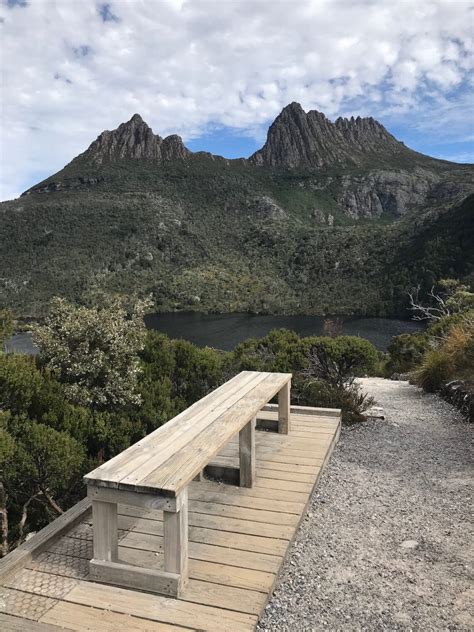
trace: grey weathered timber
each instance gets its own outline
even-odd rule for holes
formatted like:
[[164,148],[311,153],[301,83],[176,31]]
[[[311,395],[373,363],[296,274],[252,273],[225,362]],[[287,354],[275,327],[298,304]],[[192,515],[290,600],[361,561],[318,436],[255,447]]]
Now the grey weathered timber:
[[278,429],[279,433],[288,434],[290,430],[290,382],[287,382],[278,393]]
[[140,567],[130,566],[132,565],[119,562],[107,562],[95,559],[91,559],[89,566],[91,578],[96,581],[108,583],[127,588],[137,589],[172,596],[177,596],[180,592],[180,576],[176,574]]
[[41,623],[18,617],[0,613],[0,629],[4,632],[64,632],[64,629],[55,625]]
[[92,510],[94,537],[93,536],[94,550],[94,559],[110,562],[116,562],[118,559],[118,535],[117,512],[117,504],[113,503],[94,500],[92,503]]
[[42,529],[21,545],[2,559],[0,561],[0,582],[4,583],[20,569],[30,562],[34,556],[43,551],[52,540],[57,539],[63,534],[83,519],[85,515],[90,509],[91,504],[89,498],[84,498],[79,502]]
[[[189,483],[189,582],[175,599],[182,578],[175,574],[164,572],[164,514],[161,504],[151,507],[146,503],[134,502],[136,498],[147,498],[147,494],[102,488],[100,497],[91,495],[96,486],[90,486],[89,497],[73,508],[74,516],[82,516],[83,524],[58,538],[48,538],[45,551],[1,583],[0,629],[36,632],[63,629],[79,632],[124,630],[136,632],[160,632],[198,629],[210,632],[252,632],[275,584],[280,566],[309,500],[311,492],[334,446],[341,421],[309,410],[292,411],[292,428],[289,436],[275,432],[256,432],[257,480],[252,488],[239,487],[240,435],[236,434],[216,457],[235,464],[236,481],[232,486],[206,481]],[[118,562],[92,562],[88,576],[83,575],[92,556],[91,521],[86,505],[93,500],[112,502],[109,492],[119,493],[118,522],[120,537]],[[273,431],[278,426],[278,410],[275,406],[271,412]],[[163,502],[176,501],[175,510],[184,499],[164,497]],[[307,464],[309,453],[317,457]],[[63,522],[60,517],[49,526]],[[300,490],[300,481],[305,482],[304,490]]]
[[179,511],[163,511],[164,525],[164,564],[166,572],[176,574],[182,577],[182,588],[187,580],[188,568],[188,491],[186,487],[180,494],[180,507]]
[[[341,413],[341,409],[333,408],[311,407],[295,405],[290,406],[291,413],[295,413],[320,417],[329,417],[340,418]],[[266,404],[262,409],[262,411],[268,411],[272,412],[278,410],[278,406],[275,404]]]
[[239,448],[240,482],[240,487],[252,487],[254,483],[256,466],[255,451],[255,432],[256,418],[254,418],[240,430],[239,437]]
[[[240,487],[252,488],[255,480],[255,427],[257,414],[274,396],[278,395],[278,423],[280,432],[288,434],[290,424],[290,394],[291,374],[244,371],[239,374],[149,435],[84,477],[93,507],[94,558],[90,562],[90,575],[98,581],[170,595],[179,596],[187,585],[188,577],[188,510],[187,487],[232,438],[239,434]],[[117,522],[117,503],[153,510],[163,509],[164,570],[129,567],[118,559]]]

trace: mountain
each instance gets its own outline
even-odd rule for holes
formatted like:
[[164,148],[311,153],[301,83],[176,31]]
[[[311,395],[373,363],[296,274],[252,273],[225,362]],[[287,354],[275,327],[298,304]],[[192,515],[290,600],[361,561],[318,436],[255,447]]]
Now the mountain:
[[265,145],[248,159],[230,160],[204,152],[193,153],[186,148],[179,136],[157,136],[138,114],[112,131],[105,131],[61,171],[27,190],[19,199],[0,204],[0,304],[13,307],[20,315],[41,315],[50,296],[61,294],[76,300],[92,300],[97,292],[152,292],[158,309],[193,309],[223,311],[266,311],[294,313],[401,314],[406,306],[406,291],[419,282],[426,285],[443,276],[459,276],[468,279],[474,268],[472,251],[474,167],[437,160],[410,150],[372,118],[338,119],[333,123],[318,111],[306,112],[294,102],[281,112],[269,129]]
[[255,165],[286,168],[314,168],[319,169],[336,165],[364,165],[368,159],[382,159],[399,155],[414,154],[397,140],[379,123],[372,118],[338,118],[333,124],[323,113],[316,111],[305,112],[299,103],[292,103],[285,108],[270,127],[265,145],[249,159]]
[[185,159],[190,153],[185,147],[180,136],[172,135],[163,139],[158,135],[153,134],[152,130],[143,120],[139,114],[135,114],[128,122],[122,124],[114,131],[104,131],[78,159],[87,162],[98,165],[106,161],[114,161],[126,158],[135,159],[153,160],[158,162],[173,160]]

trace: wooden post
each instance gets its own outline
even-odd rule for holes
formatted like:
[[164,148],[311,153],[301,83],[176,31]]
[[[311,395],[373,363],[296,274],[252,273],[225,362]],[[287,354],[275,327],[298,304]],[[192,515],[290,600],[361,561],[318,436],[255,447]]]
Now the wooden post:
[[291,380],[278,392],[278,433],[288,434],[290,431],[290,398]]
[[113,503],[97,501],[92,501],[93,528],[93,551],[94,559],[114,562],[118,560],[118,535],[117,512],[117,504]]
[[255,478],[255,432],[256,418],[254,418],[246,424],[239,433],[239,449],[240,471],[240,486],[249,488],[253,486]]
[[188,498],[187,487],[180,494],[178,499],[176,512],[164,511],[164,562],[165,572],[176,574],[181,576],[181,587],[186,583],[188,574]]

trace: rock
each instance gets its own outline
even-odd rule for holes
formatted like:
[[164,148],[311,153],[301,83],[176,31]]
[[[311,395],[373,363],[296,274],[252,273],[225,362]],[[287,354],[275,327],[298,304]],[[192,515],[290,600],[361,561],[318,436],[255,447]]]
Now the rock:
[[419,546],[419,542],[415,540],[406,540],[400,544],[400,547],[406,549],[413,549],[418,547]]
[[294,102],[285,107],[269,129],[265,145],[251,156],[250,162],[262,166],[285,167],[295,168],[300,166],[319,168],[341,164],[349,164],[356,165],[363,164],[365,155],[369,154],[373,157],[378,154],[413,153],[398,141],[379,123],[372,118],[339,118],[333,123],[321,112],[313,110],[306,113],[300,104]]
[[439,177],[432,172],[421,168],[416,168],[410,172],[403,171],[381,170],[373,171],[364,176],[342,175],[339,181],[340,187],[336,197],[337,202],[345,214],[353,219],[366,218],[376,218],[385,213],[395,217],[401,217],[411,209],[426,203],[433,189],[438,183]]
[[364,417],[374,419],[385,419],[384,411],[382,407],[373,406],[366,411],[365,410]]
[[190,153],[183,143],[181,138],[175,134],[162,139],[159,135],[155,135],[150,127],[143,120],[139,114],[135,114],[128,122],[122,124],[115,130],[102,132],[86,151],[78,157],[95,164],[100,164],[106,160],[129,159],[138,159],[155,160],[160,162],[187,158]]
[[264,196],[258,197],[252,199],[247,202],[249,209],[253,211],[258,215],[265,219],[278,220],[285,219],[287,216],[286,212],[279,206],[276,203],[273,199],[268,196]]

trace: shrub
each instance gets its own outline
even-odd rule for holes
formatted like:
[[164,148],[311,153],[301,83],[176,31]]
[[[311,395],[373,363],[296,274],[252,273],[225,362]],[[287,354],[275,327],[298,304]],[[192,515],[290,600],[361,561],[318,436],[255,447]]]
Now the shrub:
[[386,371],[387,376],[391,376],[394,373],[406,373],[414,369],[421,361],[425,352],[428,348],[429,344],[429,337],[424,333],[417,333],[413,334],[402,334],[393,338],[388,348],[389,359],[387,364]]
[[435,392],[441,388],[445,383],[451,379],[454,369],[454,364],[452,356],[446,352],[440,349],[434,349],[425,353],[420,365],[412,372],[411,376],[414,383],[420,386],[425,390],[429,392]]
[[130,310],[123,298],[116,297],[97,307],[76,306],[57,296],[51,303],[51,310],[44,324],[32,327],[34,340],[40,350],[40,358],[43,365],[51,371],[64,386],[64,390],[71,402],[100,410],[116,410],[131,404],[139,405],[141,401],[137,388],[140,366],[138,354],[144,347],[146,334],[143,316],[150,303],[146,301],[137,301]]
[[374,404],[374,399],[361,391],[360,387],[357,384],[353,383],[342,388],[332,386],[321,380],[315,380],[306,384],[299,394],[299,403],[303,405],[328,408],[340,408],[342,412],[342,422],[349,424],[365,420],[364,419],[363,413]]
[[308,366],[305,372],[308,378],[322,380],[336,388],[342,388],[346,385],[351,383],[354,377],[373,372],[379,359],[377,350],[369,341],[355,336],[341,336],[336,338],[320,337],[312,337],[306,339],[308,347]]

